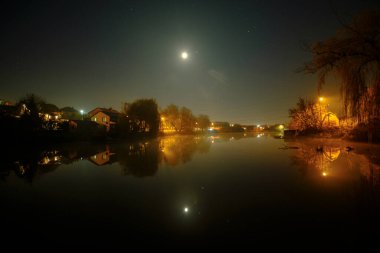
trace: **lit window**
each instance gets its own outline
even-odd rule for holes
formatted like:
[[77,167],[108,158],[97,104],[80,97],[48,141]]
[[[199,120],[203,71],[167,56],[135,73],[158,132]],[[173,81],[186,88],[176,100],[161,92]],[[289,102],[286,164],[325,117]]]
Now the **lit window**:
[[103,117],[102,120],[103,122],[107,122],[107,117]]

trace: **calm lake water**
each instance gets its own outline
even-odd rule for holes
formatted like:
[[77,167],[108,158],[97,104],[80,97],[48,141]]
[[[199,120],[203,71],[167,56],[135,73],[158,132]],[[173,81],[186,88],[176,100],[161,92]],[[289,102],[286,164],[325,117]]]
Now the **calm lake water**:
[[45,243],[54,243],[58,245],[78,244],[98,246],[116,245],[128,247],[146,245],[197,245],[210,243],[244,245],[254,242],[279,241],[298,244],[299,240],[321,245],[331,242],[353,243],[378,238],[380,227],[380,149],[378,145],[342,142],[338,140],[306,139],[285,140],[262,134],[238,134],[234,135],[194,136],[172,136],[142,142],[98,144],[84,143],[38,148],[34,147],[3,148],[0,167],[0,190],[2,242]]

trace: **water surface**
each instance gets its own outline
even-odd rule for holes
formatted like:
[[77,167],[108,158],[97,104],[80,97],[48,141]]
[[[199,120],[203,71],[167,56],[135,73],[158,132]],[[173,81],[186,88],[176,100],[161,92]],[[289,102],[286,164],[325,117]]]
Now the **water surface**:
[[109,245],[129,245],[164,244],[193,245],[214,242],[240,245],[265,241],[279,241],[344,242],[363,241],[376,236],[380,222],[380,148],[376,145],[343,142],[339,140],[307,139],[286,140],[260,134],[238,134],[234,135],[195,136],[170,136],[141,142],[97,144],[79,143],[37,148],[24,146],[3,149],[1,160],[0,191],[2,228],[6,233],[5,240],[18,241],[21,235],[23,241],[33,242],[41,240],[58,244]]

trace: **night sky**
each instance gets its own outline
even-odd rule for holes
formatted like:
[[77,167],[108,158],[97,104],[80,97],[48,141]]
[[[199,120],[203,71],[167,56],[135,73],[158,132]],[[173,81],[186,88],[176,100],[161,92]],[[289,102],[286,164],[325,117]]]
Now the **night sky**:
[[[208,114],[212,120],[248,124],[279,123],[288,122],[288,109],[295,104],[299,96],[312,98],[317,96],[316,86],[317,76],[295,73],[303,64],[311,59],[311,55],[303,49],[303,43],[322,40],[334,34],[340,25],[334,13],[334,8],[346,21],[363,9],[379,9],[379,1],[360,0],[354,1],[211,1],[4,1],[0,5],[1,18],[0,63],[0,99],[15,101],[27,93],[34,93],[59,107],[70,106],[88,111],[98,106],[120,109],[122,102],[130,102],[139,98],[155,98],[161,108],[172,103],[190,108],[194,114]],[[333,110],[338,110],[339,96],[334,89],[326,88],[323,92]],[[180,56],[182,51],[187,51],[190,57],[184,61]],[[330,83],[337,82],[331,78]]]

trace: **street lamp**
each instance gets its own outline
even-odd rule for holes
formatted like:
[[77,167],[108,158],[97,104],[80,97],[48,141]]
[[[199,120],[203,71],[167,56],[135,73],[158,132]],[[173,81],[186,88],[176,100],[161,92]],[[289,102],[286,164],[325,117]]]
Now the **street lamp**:
[[318,101],[319,99],[320,114],[320,126],[322,129],[323,124],[322,111],[322,102],[324,102],[325,98],[323,97],[319,97]]
[[83,120],[84,109],[83,111],[81,108],[80,112],[82,120]]

